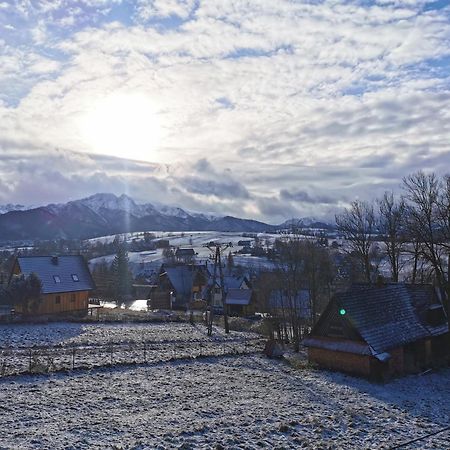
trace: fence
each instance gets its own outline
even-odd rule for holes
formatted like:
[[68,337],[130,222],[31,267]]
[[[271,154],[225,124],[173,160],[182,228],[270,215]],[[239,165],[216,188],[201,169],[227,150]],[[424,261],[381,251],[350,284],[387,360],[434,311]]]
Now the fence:
[[120,365],[131,364],[140,364],[164,362],[180,359],[193,359],[201,357],[246,354],[261,351],[264,346],[264,340],[257,338],[234,338],[218,341],[197,340],[157,342],[153,341],[110,343],[101,345],[32,347],[0,349],[0,377],[22,374],[35,373],[44,373]]

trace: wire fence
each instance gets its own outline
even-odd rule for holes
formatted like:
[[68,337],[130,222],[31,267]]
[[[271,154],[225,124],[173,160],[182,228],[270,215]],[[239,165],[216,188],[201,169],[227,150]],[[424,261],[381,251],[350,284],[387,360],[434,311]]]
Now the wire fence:
[[192,359],[212,356],[241,355],[263,351],[265,341],[260,338],[235,338],[221,341],[193,340],[183,340],[159,342],[152,341],[111,343],[92,345],[30,347],[0,349],[0,378],[20,374],[46,373],[130,364],[141,364],[165,362],[180,359]]

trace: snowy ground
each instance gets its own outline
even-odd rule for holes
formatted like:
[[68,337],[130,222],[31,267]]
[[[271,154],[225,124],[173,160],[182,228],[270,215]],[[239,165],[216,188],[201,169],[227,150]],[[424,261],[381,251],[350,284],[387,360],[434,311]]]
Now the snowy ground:
[[198,323],[193,326],[187,323],[124,323],[104,324],[51,323],[44,325],[0,325],[0,377],[31,371],[36,372],[56,371],[77,368],[92,368],[114,363],[128,363],[159,362],[177,358],[186,358],[210,355],[220,355],[228,353],[245,353],[261,349],[263,345],[261,338],[253,333],[233,332],[227,335],[222,328],[214,327],[212,336],[208,336],[205,325]]
[[[197,255],[196,258],[199,262],[203,262],[209,259],[211,255],[211,250],[204,246],[210,242],[229,243],[234,244],[225,253],[229,251],[234,252],[243,248],[236,244],[241,240],[253,240],[253,238],[243,237],[243,233],[221,232],[205,231],[207,232],[153,232],[160,238],[169,239],[171,246],[187,248],[193,248]],[[148,273],[159,270],[160,266],[164,261],[163,252],[162,248],[153,251],[133,252],[129,252],[130,267],[135,275],[144,271]],[[234,259],[235,263],[251,268],[258,269],[267,267],[272,268],[273,264],[265,258],[253,257],[246,255],[236,255]],[[116,255],[112,254],[92,259],[89,262],[91,268],[101,262],[111,263]],[[264,241],[273,244],[274,240],[280,236],[276,234],[271,234],[259,233],[258,237]],[[129,242],[133,239],[142,237],[142,233],[130,233],[125,237]],[[96,238],[89,241],[93,242],[97,240],[107,241],[113,239],[114,235],[101,238]]]
[[181,341],[185,342],[201,340],[208,341],[219,341],[247,337],[254,337],[253,333],[231,332],[227,336],[222,328],[214,327],[213,337],[206,336],[206,327],[201,324],[191,325],[187,323],[115,323],[111,324],[103,323],[84,323],[56,322],[45,324],[15,325],[0,325],[0,349],[15,347],[81,345],[93,345],[113,343],[122,343],[150,341],[163,343],[168,342]]
[[[103,369],[65,374],[8,378],[0,381],[0,448],[9,449],[33,448],[38,449],[83,449],[118,448],[135,449],[168,448],[247,448],[378,449],[389,448],[448,426],[450,407],[450,369],[422,377],[417,376],[400,379],[385,385],[375,385],[363,380],[335,373],[312,371],[296,371],[283,363],[266,359],[261,356],[239,356],[154,364],[149,366]],[[449,449],[450,439],[448,431],[402,448],[409,449]]]

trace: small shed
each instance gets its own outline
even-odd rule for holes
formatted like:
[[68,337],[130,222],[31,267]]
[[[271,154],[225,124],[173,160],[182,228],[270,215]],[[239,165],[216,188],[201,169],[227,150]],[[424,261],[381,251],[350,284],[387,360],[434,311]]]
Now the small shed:
[[246,289],[232,288],[228,289],[225,300],[230,315],[249,315],[254,313],[253,308],[252,301],[253,291],[250,289]]
[[192,262],[195,256],[195,252],[193,248],[177,248],[175,255],[176,259],[180,262],[183,262],[187,263]]
[[411,285],[400,283],[392,283],[380,285],[370,285],[364,284],[354,285],[349,291],[335,294],[304,344],[308,347],[309,360],[323,367],[375,378],[386,378],[391,376],[421,371],[438,361],[448,357],[449,347],[448,320],[438,291],[432,285]]

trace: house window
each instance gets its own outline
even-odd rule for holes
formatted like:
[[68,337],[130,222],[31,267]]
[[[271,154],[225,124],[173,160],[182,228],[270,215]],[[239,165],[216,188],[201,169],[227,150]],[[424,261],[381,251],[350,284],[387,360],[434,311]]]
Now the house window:
[[60,276],[56,275],[54,275],[53,278],[55,283],[61,283],[61,279]]
[[71,294],[71,299],[70,300],[71,302],[75,302],[76,300],[76,294]]
[[71,276],[73,281],[75,282],[79,282],[79,278],[77,274],[72,274]]
[[61,295],[60,297],[59,295],[55,297],[55,304],[61,304]]

